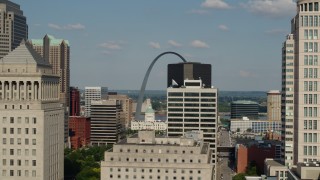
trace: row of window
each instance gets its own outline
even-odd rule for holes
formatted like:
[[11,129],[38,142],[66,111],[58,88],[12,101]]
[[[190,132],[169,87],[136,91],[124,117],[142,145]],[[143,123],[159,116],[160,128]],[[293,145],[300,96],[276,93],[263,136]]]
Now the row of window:
[[304,133],[304,142],[308,142],[313,143],[311,142],[315,143],[318,142],[318,134],[316,133]]
[[317,107],[304,107],[304,117],[318,117],[317,114]]
[[[138,179],[153,179],[153,176],[152,175],[148,176],[142,175],[141,176],[133,175],[132,177],[128,175],[123,176],[126,178],[124,179],[137,179],[138,176]],[[115,176],[112,174],[109,175],[110,179],[116,178],[119,179],[121,178],[121,175],[120,174],[116,176]],[[156,179],[160,180],[161,178],[161,176],[154,176],[154,179]],[[182,175],[181,180],[185,180],[188,178],[183,176]],[[187,179],[191,180],[194,180],[194,177],[191,176]],[[165,180],[169,180],[169,177],[167,176],[165,176]],[[175,176],[172,178],[175,180],[177,180],[177,177]],[[202,180],[202,178],[200,177],[198,177],[197,180]]]
[[[6,128],[4,127],[2,130],[2,134],[8,134],[6,133],[11,134],[15,134],[15,129],[16,129],[16,133],[19,134],[23,133],[22,132],[22,128]],[[36,133],[37,135],[37,129],[35,128],[25,128],[24,134],[29,134],[29,129],[31,130],[31,134],[35,135]],[[6,131],[8,130],[9,132]]]
[[209,99],[201,98],[203,99],[199,98],[168,98],[168,101],[171,102],[184,102],[182,101],[187,102],[216,102],[216,99]]
[[[122,169],[126,172],[135,172],[139,171],[143,173],[147,172],[151,173],[155,172],[155,169],[146,169],[142,168],[137,170],[137,168],[124,168]],[[173,174],[174,172],[174,174],[178,172],[179,173],[177,169],[166,169],[161,171],[161,170],[162,169],[157,169],[157,173],[163,173],[162,171],[164,171],[164,173],[171,173],[170,172],[171,170]],[[192,173],[197,172],[197,174],[201,174],[201,170],[191,170],[187,171],[184,169],[180,169],[182,170],[179,170],[182,174],[187,173],[194,174]],[[123,170],[120,168],[109,168],[110,172],[113,172],[114,169],[118,170],[117,171],[117,172],[121,172]]]
[[317,94],[304,94],[304,104],[318,104],[317,99],[318,99],[317,96],[318,98]]
[[318,68],[304,68],[304,78],[318,78]]
[[[140,150],[141,153],[154,153],[154,149],[149,150],[143,149],[144,150]],[[188,153],[192,154],[194,153],[193,150],[188,151],[184,150],[180,151],[182,152],[179,151],[179,153],[185,154]],[[178,153],[178,150],[171,151],[168,149],[167,148],[166,153],[172,153],[176,154]],[[126,152],[130,153],[131,151],[131,149],[127,149]],[[139,153],[139,151],[138,149],[135,149],[135,153]],[[124,152],[124,150],[122,149],[119,150],[120,152]],[[159,153],[161,153],[161,151],[163,150],[159,149]],[[161,144],[163,144],[162,142]]]
[[318,52],[318,42],[304,42],[304,52]]
[[311,130],[317,130],[318,128],[318,124],[317,120],[304,120],[304,130],[308,130],[306,129]]
[[304,91],[318,91],[318,82],[316,81],[304,81]]
[[178,92],[170,92],[169,91],[168,96],[185,96],[189,97],[187,96],[191,97],[189,96],[193,97],[191,96],[195,97],[199,97],[199,95],[202,97],[216,97],[216,93],[203,93],[199,94],[201,93],[189,92],[184,92],[186,93]]
[[306,29],[304,31],[304,39],[307,40],[314,40],[318,39],[318,30],[316,29],[308,29],[310,30]]
[[9,152],[9,154],[8,154],[7,149],[2,149],[2,155],[13,155],[21,156],[21,155],[25,156],[29,156],[30,152],[29,154],[30,150],[32,152],[32,156],[36,156],[36,149],[31,149],[33,150],[26,149],[24,150],[24,154],[22,154],[22,150],[20,149],[16,149],[16,153],[15,154],[14,149],[10,149]]
[[317,66],[318,64],[318,56],[316,55],[312,56],[314,55],[311,55],[307,56],[309,55],[304,55],[304,65],[309,65],[310,66],[314,65]]
[[217,105],[215,104],[205,104],[201,103],[203,104],[195,103],[168,103],[168,106],[171,107],[214,107]]
[[316,156],[317,156],[318,153],[317,152],[318,149],[317,146],[303,146],[303,155]]
[[300,25],[302,25],[304,27],[317,27],[319,24],[319,16],[309,16],[305,15],[307,16],[301,16],[300,19],[301,21]]
[[[160,158],[157,159],[157,161],[154,161],[154,158],[147,159],[145,158],[125,158],[125,161],[128,162],[159,162],[174,163],[178,163],[178,161],[177,159],[169,160],[167,157],[165,160]],[[197,162],[193,162],[195,161],[193,159],[189,159],[189,161],[187,161],[184,159],[182,159],[179,163],[201,163],[201,161],[199,158]],[[120,156],[118,159],[118,162],[121,162],[122,158]],[[110,161],[114,161],[114,158],[112,157],[111,156]]]
[[[7,118],[8,117],[3,117],[2,122],[4,124],[8,123],[8,119],[9,119],[9,123],[12,124],[16,123],[15,122],[15,119],[17,123],[20,124],[22,123],[22,117],[16,117],[18,118],[13,117]],[[33,123],[31,124],[36,124],[37,122],[37,118],[33,117],[32,116],[32,120],[30,123],[30,119],[29,117],[25,117],[24,119],[24,123],[26,124]]]
[[[2,159],[2,165],[4,166],[8,166],[6,165],[10,166],[14,166],[15,165],[15,161],[14,159],[10,159],[8,162],[8,165],[7,163],[7,159]],[[22,166],[22,160],[18,159],[20,160],[16,160],[16,166]],[[32,166],[36,166],[37,162],[36,164],[36,160],[32,160],[30,165]],[[29,160],[25,160],[24,166],[29,166]]]
[[308,11],[310,12],[315,11],[319,11],[319,3],[317,2],[313,2],[315,3],[309,2],[311,3],[304,3],[299,5],[299,10],[303,12],[308,12]]
[[[22,176],[22,170],[8,170],[8,174],[7,175],[7,170],[2,170],[2,176]],[[24,176],[27,177],[31,176],[29,174],[29,170],[25,170],[24,173],[23,177]],[[30,171],[32,175],[32,177],[36,177],[36,172],[37,171],[33,170],[31,171]]]
[[[13,138],[8,138],[9,142],[10,140],[10,145],[14,145],[15,143],[14,144],[15,139]],[[21,138],[17,138],[17,140],[16,138],[17,142],[16,144],[18,145],[22,145],[22,143]],[[2,144],[5,144],[3,145],[7,144],[7,138],[3,138],[2,140]],[[26,138],[24,142],[24,145],[29,145],[29,139]],[[32,145],[36,145],[36,139],[32,139]]]

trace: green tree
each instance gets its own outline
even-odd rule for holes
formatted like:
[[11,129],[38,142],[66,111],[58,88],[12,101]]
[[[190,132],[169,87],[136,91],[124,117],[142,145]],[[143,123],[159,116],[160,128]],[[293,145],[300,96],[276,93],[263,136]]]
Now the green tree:
[[231,179],[234,180],[247,180],[245,178],[246,174],[244,173],[240,173],[236,175]]

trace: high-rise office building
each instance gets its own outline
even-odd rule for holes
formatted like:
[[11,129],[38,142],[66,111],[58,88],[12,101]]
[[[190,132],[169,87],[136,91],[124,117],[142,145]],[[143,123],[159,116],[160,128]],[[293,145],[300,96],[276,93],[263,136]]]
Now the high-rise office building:
[[205,142],[209,143],[209,146],[212,151],[212,158],[211,160],[212,164],[216,165],[217,145],[216,135],[217,129],[217,89],[212,87],[208,88],[204,88],[201,80],[184,80],[184,84],[182,87],[176,88],[169,87],[167,90],[167,116],[168,122],[167,135],[170,137],[179,137],[185,135],[186,132],[194,130],[203,131],[204,141]]
[[211,64],[203,64],[195,62],[183,62],[185,63],[169,64],[168,65],[167,86],[168,87],[173,87],[171,86],[180,87],[184,85],[184,80],[188,79],[189,80],[202,80],[202,85],[207,88],[211,87]]
[[31,39],[30,42],[35,50],[47,61],[52,65],[53,69],[53,73],[60,76],[60,99],[63,104],[67,107],[69,106],[69,99],[70,77],[70,44],[68,40],[60,39],[58,39],[53,36],[49,35],[45,35],[43,39]]
[[52,65],[53,71],[54,74],[59,76],[59,88],[60,92],[59,96],[60,102],[64,105],[65,109],[65,142],[67,142],[69,128],[68,127],[69,113],[69,109],[70,101],[69,103],[70,70],[70,46],[68,40],[61,39],[57,39],[50,35],[45,35],[44,39],[32,39],[27,43],[30,43],[35,50],[48,62]]
[[268,92],[267,93],[267,119],[270,121],[281,121],[281,95],[280,91],[276,90],[272,90]]
[[85,87],[85,116],[90,117],[91,105],[91,101],[96,101],[104,99],[107,99],[108,93],[108,88],[106,87]]
[[0,58],[2,58],[18,46],[23,39],[25,40],[28,39],[28,26],[26,22],[26,18],[23,14],[23,11],[21,10],[19,5],[14,3],[7,0],[0,0],[0,45],[1,43],[0,50]]
[[[305,162],[317,160],[320,160],[320,143],[319,139],[320,131],[320,117],[318,113],[320,109],[320,104],[318,100],[320,96],[319,85],[319,58],[320,54],[319,47],[320,20],[319,1],[313,0],[297,0],[297,15],[292,19],[291,32],[284,44],[283,51],[282,69],[286,71],[282,73],[283,80],[282,84],[291,85],[293,87],[283,85],[283,98],[291,97],[294,99],[283,99],[282,107],[289,110],[290,112],[285,111],[282,118],[285,128],[283,132],[289,132],[293,129],[293,140],[291,134],[285,137],[285,141],[283,149],[288,148],[288,151],[293,145],[293,151],[285,152],[283,159],[285,161],[291,158],[291,154],[293,153],[293,164],[295,165],[299,162]],[[285,74],[285,72],[292,72],[293,77],[291,74]],[[291,108],[293,111],[293,118],[291,112]],[[291,125],[291,121],[293,121],[293,126]],[[289,144],[288,142],[293,142],[293,144]],[[286,165],[291,165],[286,163]]]
[[291,167],[293,164],[293,154],[294,148],[293,150],[294,139],[293,135],[294,131],[294,100],[295,102],[294,95],[294,70],[295,72],[294,63],[294,50],[295,52],[294,43],[294,39],[293,34],[288,35],[286,40],[283,44],[282,51],[282,90],[281,95],[282,93],[281,101],[282,99],[281,108],[281,119],[283,126],[281,133],[282,145],[282,160],[285,165]]
[[105,100],[91,101],[91,136],[90,134],[91,141],[91,145],[101,145],[114,144],[118,142],[120,140],[122,131],[122,126],[120,120],[121,104],[119,100],[112,99],[114,100]]
[[130,99],[127,95],[115,94],[109,94],[108,97],[108,99],[112,99],[119,100],[121,104],[121,109],[122,109],[120,113],[120,119],[121,123],[125,128],[129,128],[131,120],[132,120],[133,116],[133,102],[131,98]]
[[70,107],[69,105],[70,112],[70,116],[80,116],[80,94],[79,89],[74,87],[70,87]]
[[18,47],[2,59],[0,65],[0,114],[1,140],[0,147],[1,151],[0,156],[0,160],[2,163],[0,167],[0,179],[14,179],[41,180],[45,179],[62,180],[64,176],[64,139],[63,135],[64,117],[64,110],[59,101],[59,77],[53,73],[51,65],[40,56],[34,49],[23,42]]
[[258,119],[258,114],[259,110],[258,103],[256,102],[250,101],[241,100],[237,101],[233,101],[231,104],[231,119],[238,119],[243,117],[247,117],[251,119]]

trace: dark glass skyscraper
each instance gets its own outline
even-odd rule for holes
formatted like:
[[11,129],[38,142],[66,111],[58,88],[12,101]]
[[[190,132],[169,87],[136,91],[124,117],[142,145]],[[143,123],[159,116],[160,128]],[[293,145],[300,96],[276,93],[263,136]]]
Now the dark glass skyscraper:
[[[210,88],[211,86],[211,64],[203,64],[195,62],[185,62],[187,63],[168,64],[168,66],[167,87],[176,86],[174,87],[179,87],[183,86],[184,82],[184,80],[188,79],[189,80],[200,80],[201,78],[204,87],[206,88]],[[173,85],[173,79],[176,83],[176,85]]]

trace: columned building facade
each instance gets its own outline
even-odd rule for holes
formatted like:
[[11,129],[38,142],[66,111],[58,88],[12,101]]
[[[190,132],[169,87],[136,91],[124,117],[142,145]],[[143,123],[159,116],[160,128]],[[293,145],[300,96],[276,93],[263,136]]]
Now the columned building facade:
[[1,163],[0,170],[0,179],[12,179],[16,180],[20,179],[27,180],[41,180],[45,179],[52,180],[62,180],[64,177],[64,139],[63,135],[64,119],[64,110],[59,101],[59,77],[53,74],[51,65],[45,60],[29,46],[23,42],[18,47],[2,59],[0,65],[0,131],[1,135],[0,152],[0,159]]

